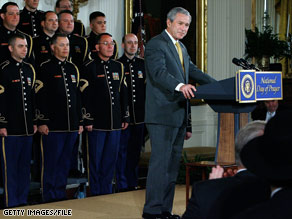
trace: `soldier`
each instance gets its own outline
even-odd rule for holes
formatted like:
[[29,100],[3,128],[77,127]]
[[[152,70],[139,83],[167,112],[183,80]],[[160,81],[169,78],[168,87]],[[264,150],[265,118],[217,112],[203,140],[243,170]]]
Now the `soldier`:
[[[80,71],[83,67],[83,63],[88,59],[88,43],[86,38],[72,34],[74,29],[74,21],[73,16],[71,11],[67,10],[63,10],[58,14],[59,20],[59,32],[67,35],[68,38],[70,43],[70,52],[69,59],[77,66]],[[81,173],[78,169],[78,151],[81,146],[80,144],[79,146],[79,140],[80,136],[77,140],[73,150],[72,158],[71,163],[71,167],[70,176],[73,177],[80,177]]]
[[9,56],[10,58],[10,53],[8,47],[8,41],[11,36],[16,33],[20,33],[24,35],[25,35],[27,43],[28,49],[27,54],[25,60],[27,62],[34,64],[34,59],[32,53],[32,47],[33,43],[32,41],[32,37],[22,32],[17,29],[16,28],[19,22],[19,9],[17,4],[13,2],[7,2],[2,6],[1,11],[1,17],[3,20],[3,24],[0,28],[0,63],[4,62]]
[[[95,48],[96,37],[100,34],[106,32],[106,19],[105,14],[99,11],[96,11],[91,13],[89,18],[90,22],[90,26],[91,30],[90,34],[87,36],[86,35],[89,44],[90,56],[93,59],[97,57],[97,52]],[[115,40],[114,41],[115,43],[113,57],[112,55],[111,59],[117,59],[118,57],[118,46]]]
[[[73,8],[72,5],[72,1],[70,0],[57,0],[56,3],[55,10],[57,14],[64,10],[68,10],[72,12]],[[73,34],[80,36],[85,36],[85,30],[84,26],[82,22],[78,20],[75,20],[74,23],[74,29],[72,33]]]
[[72,62],[81,70],[83,63],[87,60],[88,56],[88,43],[86,38],[74,35],[73,33],[74,25],[74,21],[72,12],[68,10],[63,10],[65,11],[61,11],[58,15],[59,23],[59,32],[67,35],[68,38],[70,43],[70,53],[69,57]]
[[140,58],[136,57],[136,55],[138,48],[138,40],[135,34],[130,33],[123,37],[122,47],[124,50],[124,55],[118,59],[125,67],[125,75],[128,88],[128,101],[130,116],[130,123],[129,127],[121,132],[120,148],[119,153],[116,172],[117,184],[119,190],[122,191],[127,189],[130,190],[137,188],[138,184],[138,163],[139,161],[141,148],[144,143],[144,125],[145,91],[146,75],[145,73],[144,60]]
[[44,13],[43,11],[37,9],[39,2],[39,0],[23,0],[25,1],[25,5],[23,9],[20,13],[20,21],[17,28],[21,31],[33,37],[38,36],[41,32],[42,28],[41,27],[41,19]]
[[35,124],[34,95],[35,71],[31,64],[29,64],[23,61],[27,53],[27,45],[26,36],[17,33],[8,40],[8,48],[11,54],[11,56],[4,62],[0,66],[0,133],[2,145],[1,151],[0,149],[2,173],[4,185],[4,198],[6,207],[13,207],[27,204],[27,199],[29,191],[30,181],[30,167],[32,143],[32,135],[36,132],[37,128]]
[[123,67],[122,63],[109,59],[113,54],[114,42],[111,35],[107,33],[101,33],[96,40],[96,50],[98,51],[96,59],[92,60],[85,65],[80,87],[83,97],[84,109],[82,110],[85,126],[88,132],[88,145],[89,163],[88,167],[90,191],[92,195],[107,194],[112,193],[112,182],[118,153],[121,129],[126,129],[129,121],[129,113],[127,105],[127,93]]
[[[42,17],[41,26],[42,26],[42,30],[39,36],[33,38],[33,50],[35,57],[35,65],[36,71],[38,74],[39,70],[40,64],[45,61],[51,58],[52,55],[50,47],[50,43],[53,36],[58,28],[58,19],[56,14],[52,11],[46,11]],[[41,179],[41,172],[40,174],[41,167],[40,163],[41,157],[40,159],[41,154],[40,147],[40,134],[36,133],[33,138],[33,159],[34,161],[32,167],[32,179],[35,181],[40,181]]]
[[51,48],[53,55],[51,59],[41,64],[40,71],[36,85],[36,97],[38,121],[38,130],[42,135],[42,139],[41,143],[42,149],[42,156],[44,165],[42,168],[42,181],[43,201],[63,200],[66,196],[65,192],[73,147],[78,135],[83,131],[79,87],[79,72],[77,67],[66,59],[69,54],[69,41],[66,35],[57,33],[53,36]]
[[41,63],[51,58],[52,53],[51,55],[50,43],[51,39],[55,33],[58,28],[58,18],[54,11],[48,11],[46,12],[45,12],[41,22],[42,30],[39,36],[33,38],[33,44],[34,44],[33,48],[35,56],[35,62],[37,67],[39,67]]

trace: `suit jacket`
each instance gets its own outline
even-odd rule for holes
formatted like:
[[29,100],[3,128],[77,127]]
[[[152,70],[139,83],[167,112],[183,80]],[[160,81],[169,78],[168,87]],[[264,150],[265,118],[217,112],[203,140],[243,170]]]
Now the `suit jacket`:
[[275,193],[271,199],[254,207],[247,210],[243,212],[238,215],[233,217],[233,219],[257,219],[261,218],[270,219],[291,219],[292,217],[292,188],[287,188],[279,191]]
[[211,209],[208,214],[208,219],[228,219],[242,211],[263,202],[268,200],[270,197],[270,193],[271,193],[269,184],[262,180],[255,177],[248,180],[245,180],[239,183],[237,183],[229,188],[225,189],[224,191],[211,207]]
[[238,173],[232,177],[203,181],[198,183],[194,183],[192,189],[192,195],[186,210],[182,218],[185,219],[201,219],[208,218],[209,213],[218,199],[227,192],[231,190],[236,187],[237,188],[245,184],[254,185],[258,185],[257,188],[263,188],[263,193],[265,198],[267,199],[269,194],[268,191],[269,187],[254,175],[245,170]]
[[146,123],[159,124],[175,127],[181,127],[183,123],[187,124],[187,118],[186,114],[188,107],[188,101],[183,96],[181,92],[174,91],[179,83],[188,84],[190,78],[201,84],[211,83],[215,80],[200,70],[192,63],[185,47],[180,41],[183,55],[185,72],[184,72],[180,62],[178,53],[172,41],[164,30],[161,34],[153,38],[147,43],[145,53],[145,63],[147,83],[146,84],[146,96],[145,121]]
[[[259,104],[251,113],[252,120],[266,120],[267,109],[264,104],[263,102]],[[279,104],[279,105],[276,111],[276,114],[281,111],[283,110],[290,109],[291,109],[291,106],[287,105],[285,105]]]

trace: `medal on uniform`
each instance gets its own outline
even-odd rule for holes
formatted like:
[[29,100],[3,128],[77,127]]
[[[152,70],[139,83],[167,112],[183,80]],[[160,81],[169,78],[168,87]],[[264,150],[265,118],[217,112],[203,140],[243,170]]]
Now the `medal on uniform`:
[[71,75],[71,79],[73,83],[76,83],[76,79],[75,75]]
[[31,86],[31,78],[29,77],[28,76],[27,81],[28,85]]
[[47,51],[45,46],[41,46],[41,53],[48,53],[48,51]]
[[77,53],[81,53],[81,50],[79,46],[75,46],[75,52]]
[[143,78],[143,74],[142,71],[138,71],[138,78]]
[[114,72],[112,73],[113,79],[114,80],[119,80],[119,76],[118,72]]

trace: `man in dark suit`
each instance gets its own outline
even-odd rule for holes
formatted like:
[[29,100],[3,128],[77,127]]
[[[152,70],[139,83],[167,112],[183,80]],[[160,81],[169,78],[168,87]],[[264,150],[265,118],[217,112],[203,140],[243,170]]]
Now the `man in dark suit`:
[[268,121],[273,117],[280,111],[290,108],[290,106],[281,104],[280,105],[278,100],[269,100],[262,102],[252,111],[251,116],[253,120],[263,120]]
[[263,218],[267,219],[274,218],[288,219],[292,218],[292,162],[291,158],[292,148],[291,149],[292,141],[292,134],[291,136],[292,128],[291,124],[292,122],[292,110],[283,110],[271,119],[266,126],[264,135],[256,138],[249,142],[243,149],[240,156],[243,163],[249,171],[262,178],[268,181],[271,187],[271,198],[267,201],[247,210],[236,216],[234,218],[244,218],[254,219]]
[[192,63],[185,47],[179,40],[183,38],[187,33],[191,20],[191,16],[187,10],[179,7],[172,9],[167,16],[167,29],[147,43],[145,57],[145,63],[147,83],[146,88],[146,96],[145,121],[149,133],[152,149],[151,157],[149,165],[146,188],[146,200],[143,211],[143,218],[181,218],[177,215],[171,215],[175,186],[184,139],[191,138],[191,132],[186,132],[187,121],[189,117],[189,99],[194,96],[195,87],[188,83],[190,77],[200,84],[204,84],[214,82],[215,80],[201,71]]
[[[261,121],[255,121],[248,124],[242,129],[238,133],[236,137],[235,144],[235,157],[238,168],[238,172],[232,177],[223,178],[204,181],[198,183],[194,183],[192,190],[192,196],[190,200],[185,213],[182,218],[187,219],[191,219],[198,218],[200,219],[207,218],[213,210],[213,205],[220,204],[217,200],[227,192],[227,193],[234,188],[238,188],[248,186],[248,188],[253,188],[251,194],[251,190],[246,193],[246,198],[250,199],[250,195],[253,195],[253,199],[248,201],[242,197],[240,199],[245,201],[247,205],[252,205],[261,201],[268,199],[269,193],[269,189],[267,185],[254,175],[246,170],[242,164],[239,155],[241,150],[248,141],[262,134],[265,126],[265,122]],[[226,214],[229,216],[235,212],[239,212],[241,211],[236,209],[241,208],[245,208],[249,206],[234,206],[234,209],[230,209],[230,212],[220,212],[221,208],[218,208],[217,214],[213,214],[208,218],[220,218],[220,214]],[[234,197],[234,203],[236,199],[237,201],[237,197]]]

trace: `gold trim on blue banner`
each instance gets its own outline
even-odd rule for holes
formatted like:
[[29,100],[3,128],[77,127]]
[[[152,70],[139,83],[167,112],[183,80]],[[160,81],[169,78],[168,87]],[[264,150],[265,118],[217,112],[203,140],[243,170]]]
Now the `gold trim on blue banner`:
[[258,101],[273,100],[283,100],[283,89],[282,72],[274,72],[270,71],[264,72],[257,72],[254,70],[240,70],[236,72],[235,81],[235,96],[237,102],[242,103],[250,103]]

